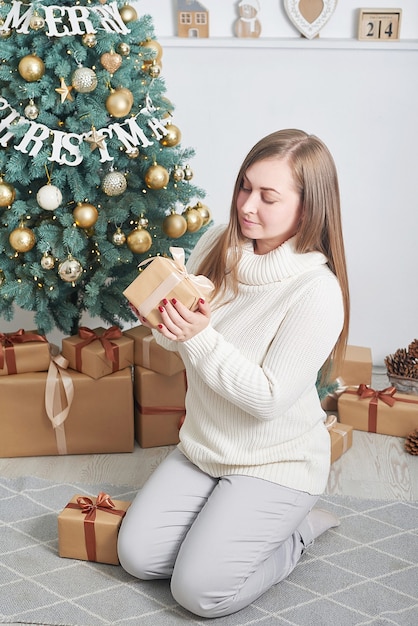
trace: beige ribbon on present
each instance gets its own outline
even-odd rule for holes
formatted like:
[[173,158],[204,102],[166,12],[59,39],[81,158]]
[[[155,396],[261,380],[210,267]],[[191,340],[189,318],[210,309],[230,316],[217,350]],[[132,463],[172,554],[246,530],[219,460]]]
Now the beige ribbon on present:
[[154,339],[153,335],[148,335],[142,339],[142,348],[143,348],[142,352],[143,366],[147,369],[151,369],[150,343],[151,344],[154,340]]
[[[189,279],[194,285],[200,295],[204,294],[208,295],[213,291],[214,287],[213,283],[206,277],[202,275],[197,275],[189,274],[185,266],[185,253],[183,248],[175,247],[170,247],[169,249],[173,259],[164,259],[173,266],[174,272],[167,277],[142,303],[139,310],[141,314],[145,317],[159,304],[174,287],[185,279]],[[162,257],[152,257],[141,262],[138,266],[138,268],[145,264]]]
[[[48,371],[45,390],[45,406],[47,415],[51,422],[55,432],[58,452],[59,455],[67,454],[67,448],[64,423],[69,413],[74,397],[74,384],[70,375],[66,370],[69,363],[61,354],[53,355],[51,352],[51,359]],[[67,404],[64,409],[60,392],[60,383],[62,384]]]
[[328,431],[336,433],[342,436],[343,440],[343,453],[347,451],[348,447],[348,431],[340,429],[335,426],[338,424],[337,417],[334,415],[329,415],[325,421],[325,425]]

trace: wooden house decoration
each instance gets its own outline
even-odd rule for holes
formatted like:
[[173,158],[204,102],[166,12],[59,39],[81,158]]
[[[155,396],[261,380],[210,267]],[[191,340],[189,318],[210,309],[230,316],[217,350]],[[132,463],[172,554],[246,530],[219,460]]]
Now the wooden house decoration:
[[178,37],[191,38],[205,38],[209,37],[209,12],[198,0],[177,0],[177,31]]

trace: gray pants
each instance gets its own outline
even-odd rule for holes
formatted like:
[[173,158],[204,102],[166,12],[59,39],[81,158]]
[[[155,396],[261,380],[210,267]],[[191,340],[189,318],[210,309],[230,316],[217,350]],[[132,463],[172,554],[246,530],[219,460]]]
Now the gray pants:
[[176,449],[159,465],[133,501],[122,523],[118,540],[118,553],[122,567],[133,576],[145,580],[171,577],[171,591],[176,601],[194,614],[204,617],[224,616],[244,608],[272,586],[287,577],[294,568],[306,546],[313,542],[313,536],[309,525],[305,518],[319,497],[256,478],[239,475],[213,478],[202,472]]

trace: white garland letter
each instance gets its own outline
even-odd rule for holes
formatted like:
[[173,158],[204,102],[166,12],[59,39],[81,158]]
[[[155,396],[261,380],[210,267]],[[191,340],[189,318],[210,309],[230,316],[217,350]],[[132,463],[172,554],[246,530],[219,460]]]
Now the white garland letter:
[[[60,131],[54,131],[54,135],[52,147],[52,153],[48,160],[56,162],[60,165],[77,166],[82,162],[83,158],[79,149],[79,146],[83,140],[83,136],[72,133],[67,133]],[[69,160],[66,155],[61,155],[61,149],[65,150],[75,159]],[[72,139],[75,139],[75,143],[73,143]]]
[[[89,9],[86,7],[68,7],[67,10],[69,19],[71,26],[71,35],[81,35],[87,33],[95,33],[96,31],[94,28],[92,23],[89,18]],[[81,23],[83,24],[84,28],[81,27]]]
[[127,34],[131,32],[126,26],[121,17],[116,2],[111,3],[102,6],[92,7],[91,10],[99,14],[101,18],[101,23],[103,27],[106,32],[115,32],[121,34]]
[[32,157],[37,155],[43,146],[43,141],[47,139],[49,136],[50,131],[48,127],[42,124],[32,122],[28,131],[19,144],[15,146],[15,150],[19,151],[23,153],[28,153],[28,146],[32,140],[34,144],[28,155]]
[[[21,117],[19,113],[13,109],[12,109],[11,113],[0,121],[0,134],[4,130],[8,129],[11,124],[18,118]],[[8,142],[15,134],[11,132],[6,132],[0,139],[0,146],[7,147]],[[2,107],[5,108],[7,107]]]
[[7,15],[3,24],[0,28],[0,30],[6,30],[15,28],[17,33],[21,33],[28,34],[29,30],[29,24],[32,14],[32,10],[31,6],[21,17],[20,14],[20,9],[23,2],[17,1],[19,2],[13,1],[11,9]]
[[109,129],[113,130],[118,138],[128,151],[131,151],[133,147],[136,147],[142,141],[142,147],[148,147],[154,144],[149,140],[142,129],[138,125],[135,118],[131,118],[124,123],[124,125],[128,125],[131,132],[131,134],[125,131],[120,124],[114,124],[109,126]]

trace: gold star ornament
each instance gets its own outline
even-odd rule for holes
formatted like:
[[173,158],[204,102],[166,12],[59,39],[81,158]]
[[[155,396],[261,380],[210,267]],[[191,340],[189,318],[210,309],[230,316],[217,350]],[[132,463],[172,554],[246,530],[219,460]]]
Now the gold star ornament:
[[105,149],[105,136],[101,135],[97,132],[95,127],[93,125],[91,133],[85,138],[85,141],[90,144],[91,151],[95,150],[96,148]]
[[64,102],[68,97],[68,100],[73,101],[73,98],[70,92],[74,88],[71,86],[67,86],[63,77],[61,77],[61,84],[60,88],[56,88],[55,91],[60,94],[61,98],[61,103],[65,103]]

